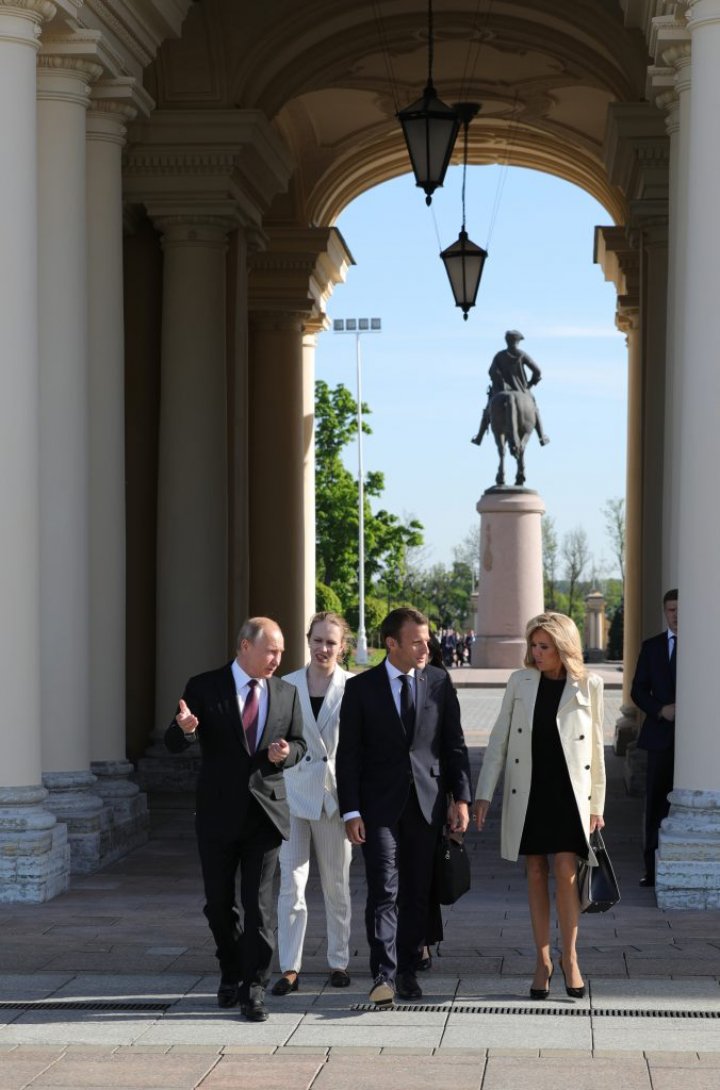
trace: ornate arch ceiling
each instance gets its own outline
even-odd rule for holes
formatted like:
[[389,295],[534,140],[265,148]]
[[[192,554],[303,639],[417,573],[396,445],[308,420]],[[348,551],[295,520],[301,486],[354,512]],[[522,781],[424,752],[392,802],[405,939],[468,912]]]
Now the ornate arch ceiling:
[[[160,108],[260,108],[281,132],[297,163],[290,192],[273,205],[272,219],[330,225],[349,201],[371,186],[408,171],[408,160],[395,112],[419,96],[427,78],[427,0],[201,0],[189,11],[180,40],[166,42],[146,81]],[[642,32],[626,28],[619,0],[434,0],[435,40],[434,83],[444,101],[479,101],[482,109],[470,129],[469,159],[473,164],[507,162],[556,174],[581,186],[598,199],[617,222],[624,218],[624,196],[608,183],[601,155],[609,103],[643,100],[647,56]]]

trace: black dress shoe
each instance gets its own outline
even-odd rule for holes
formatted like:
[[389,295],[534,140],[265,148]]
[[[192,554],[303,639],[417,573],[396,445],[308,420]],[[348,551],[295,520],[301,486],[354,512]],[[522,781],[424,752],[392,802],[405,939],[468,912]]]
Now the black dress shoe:
[[285,975],[283,975],[276,981],[271,990],[271,993],[276,996],[282,996],[299,991],[299,975],[296,973],[292,979]]
[[640,880],[638,884],[642,887],[654,888],[655,884],[655,879],[654,875],[646,873]]
[[331,987],[340,988],[348,987],[351,982],[351,978],[348,972],[343,969],[336,969],[331,971],[330,980]]
[[397,975],[396,984],[397,996],[403,999],[417,999],[422,997],[422,991],[417,981],[415,974],[411,972],[403,972]]
[[239,986],[238,982],[233,982],[221,980],[217,993],[217,997],[218,1007],[222,1009],[229,1009],[235,1007],[239,1001],[238,990]]
[[241,1004],[241,1012],[248,1021],[259,1022],[265,1022],[268,1018],[268,1012],[262,999],[251,999]]

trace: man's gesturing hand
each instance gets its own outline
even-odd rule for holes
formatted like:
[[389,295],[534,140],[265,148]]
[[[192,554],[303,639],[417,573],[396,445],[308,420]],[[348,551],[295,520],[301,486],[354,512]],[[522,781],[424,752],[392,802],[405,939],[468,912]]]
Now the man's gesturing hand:
[[198,725],[199,721],[197,717],[193,715],[184,700],[180,698],[179,705],[179,711],[175,718],[176,723],[186,734],[190,734],[194,733]]

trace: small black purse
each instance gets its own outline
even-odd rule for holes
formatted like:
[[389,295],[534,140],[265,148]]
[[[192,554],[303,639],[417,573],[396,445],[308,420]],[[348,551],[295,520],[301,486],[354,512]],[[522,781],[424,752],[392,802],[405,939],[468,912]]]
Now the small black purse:
[[439,903],[445,905],[454,904],[470,887],[470,861],[463,843],[451,838],[444,829],[435,852],[433,892]]
[[577,885],[581,913],[599,913],[607,911],[616,905],[621,898],[618,882],[602,836],[599,829],[590,834],[590,845],[597,859],[597,865],[593,866],[586,860],[579,859],[577,869]]

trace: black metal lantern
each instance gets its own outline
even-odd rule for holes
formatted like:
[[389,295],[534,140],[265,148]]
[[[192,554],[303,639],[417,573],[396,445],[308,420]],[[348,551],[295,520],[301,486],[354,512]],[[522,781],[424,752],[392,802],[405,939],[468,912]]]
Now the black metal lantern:
[[433,44],[432,0],[428,0],[428,81],[421,98],[396,114],[401,124],[417,186],[421,187],[426,195],[426,204],[430,206],[434,190],[442,185],[456,139],[460,123],[456,110],[438,99],[432,80]]
[[478,290],[485,262],[488,256],[487,251],[470,240],[465,228],[465,198],[469,121],[477,114],[479,107],[474,103],[461,103],[456,106],[456,111],[464,126],[463,170],[462,193],[462,226],[457,241],[441,252],[440,256],[444,264],[450,283],[456,305],[462,308],[464,320],[467,320],[469,309],[475,305]]

